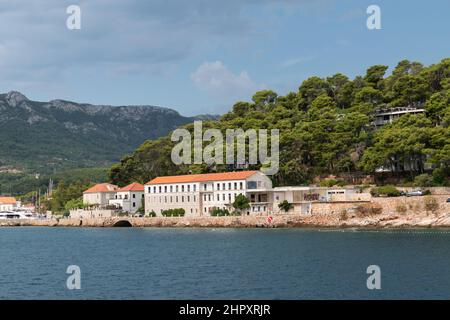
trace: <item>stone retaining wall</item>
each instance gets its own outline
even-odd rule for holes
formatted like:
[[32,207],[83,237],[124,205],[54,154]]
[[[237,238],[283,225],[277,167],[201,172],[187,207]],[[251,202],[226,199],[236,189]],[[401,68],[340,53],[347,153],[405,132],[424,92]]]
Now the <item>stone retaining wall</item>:
[[[366,227],[373,228],[450,227],[450,203],[446,202],[448,195],[430,196],[437,200],[439,207],[435,212],[425,211],[424,204],[425,197],[372,198],[372,202],[313,203],[311,215],[288,214],[278,214],[272,215],[273,221],[269,222],[267,215],[251,216],[205,217],[151,217],[142,218],[120,217],[75,219],[71,218],[39,220],[0,220],[0,226],[32,226],[85,227],[112,227],[120,221],[127,221],[134,227],[205,227],[214,228],[218,227],[241,228],[269,227],[326,227],[334,228],[351,227],[362,228]],[[362,205],[374,205],[382,208],[381,212],[377,214],[359,215],[354,213],[356,208]],[[407,212],[396,212],[399,205],[406,206]]]

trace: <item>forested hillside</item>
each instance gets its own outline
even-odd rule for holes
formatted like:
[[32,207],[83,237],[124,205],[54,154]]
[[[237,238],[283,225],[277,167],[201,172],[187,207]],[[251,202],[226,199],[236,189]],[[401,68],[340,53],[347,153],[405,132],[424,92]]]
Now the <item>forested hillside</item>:
[[[418,163],[417,167],[407,172],[399,172],[407,179],[411,179],[429,169],[430,178],[437,184],[447,183],[450,160],[450,57],[438,63],[425,67],[421,63],[404,60],[398,63],[390,75],[385,75],[389,66],[377,65],[368,68],[365,75],[356,77],[352,80],[340,73],[325,78],[311,77],[301,83],[298,91],[281,96],[269,89],[255,93],[251,102],[236,102],[230,112],[224,115],[217,121],[204,122],[203,127],[219,128],[224,132],[228,128],[280,129],[280,171],[272,178],[277,185],[297,184],[310,182],[316,175],[357,173],[373,174],[377,168],[394,164]],[[172,163],[170,155],[174,143],[167,137],[146,141],[132,154],[124,157],[120,162],[112,167],[109,174],[112,182],[123,185],[132,181],[145,182],[156,176],[192,172],[203,172],[227,170],[225,166],[177,166]],[[426,109],[425,114],[403,116],[393,123],[377,129],[372,124],[374,114],[379,108],[390,109],[398,107],[414,107]],[[192,130],[192,124],[184,126]]]
[[15,91],[0,95],[0,172],[13,171],[49,173],[66,169],[90,167],[107,166],[116,161],[126,152],[130,152],[146,140],[161,137],[181,125],[192,122],[196,119],[210,118],[209,116],[191,117],[184,117],[174,110],[166,108],[151,106],[114,106],[83,104],[61,100],[54,100],[47,102],[39,102],[30,100],[21,93]]

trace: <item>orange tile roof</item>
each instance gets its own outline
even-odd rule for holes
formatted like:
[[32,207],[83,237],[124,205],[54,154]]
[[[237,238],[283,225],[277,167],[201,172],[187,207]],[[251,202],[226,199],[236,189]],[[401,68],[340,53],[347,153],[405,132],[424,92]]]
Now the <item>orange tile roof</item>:
[[138,183],[133,183],[117,190],[120,192],[129,191],[144,191],[144,186],[142,184]]
[[97,193],[116,192],[118,189],[119,188],[115,185],[114,185],[107,183],[100,183],[102,184],[98,184],[90,188],[83,192],[84,193]]
[[0,197],[0,203],[3,204],[16,204],[17,202],[15,198],[13,197]]
[[236,172],[217,173],[199,174],[184,175],[174,176],[168,176],[158,177],[146,183],[149,184],[159,184],[180,183],[201,182],[212,181],[235,180],[242,180],[247,178],[258,172],[258,171],[240,171]]

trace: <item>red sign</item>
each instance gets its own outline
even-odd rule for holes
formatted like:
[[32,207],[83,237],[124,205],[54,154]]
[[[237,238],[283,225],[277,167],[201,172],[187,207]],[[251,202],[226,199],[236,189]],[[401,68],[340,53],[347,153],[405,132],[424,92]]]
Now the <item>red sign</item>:
[[272,216],[268,216],[267,218],[267,222],[270,223],[272,223],[273,219],[273,217]]

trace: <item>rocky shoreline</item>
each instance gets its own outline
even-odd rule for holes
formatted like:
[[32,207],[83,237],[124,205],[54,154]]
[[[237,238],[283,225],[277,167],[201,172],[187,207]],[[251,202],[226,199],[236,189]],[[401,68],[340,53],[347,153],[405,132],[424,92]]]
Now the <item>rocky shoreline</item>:
[[273,219],[270,223],[266,216],[217,217],[157,217],[151,218],[147,217],[141,218],[118,217],[110,218],[72,219],[23,220],[18,220],[0,221],[0,227],[28,226],[49,227],[165,227],[186,228],[190,227],[205,228],[359,228],[382,229],[427,228],[450,228],[450,213],[437,215],[429,214],[407,214],[382,214],[360,217],[355,216],[343,218],[337,215],[315,215],[309,216],[287,215],[272,215]]

